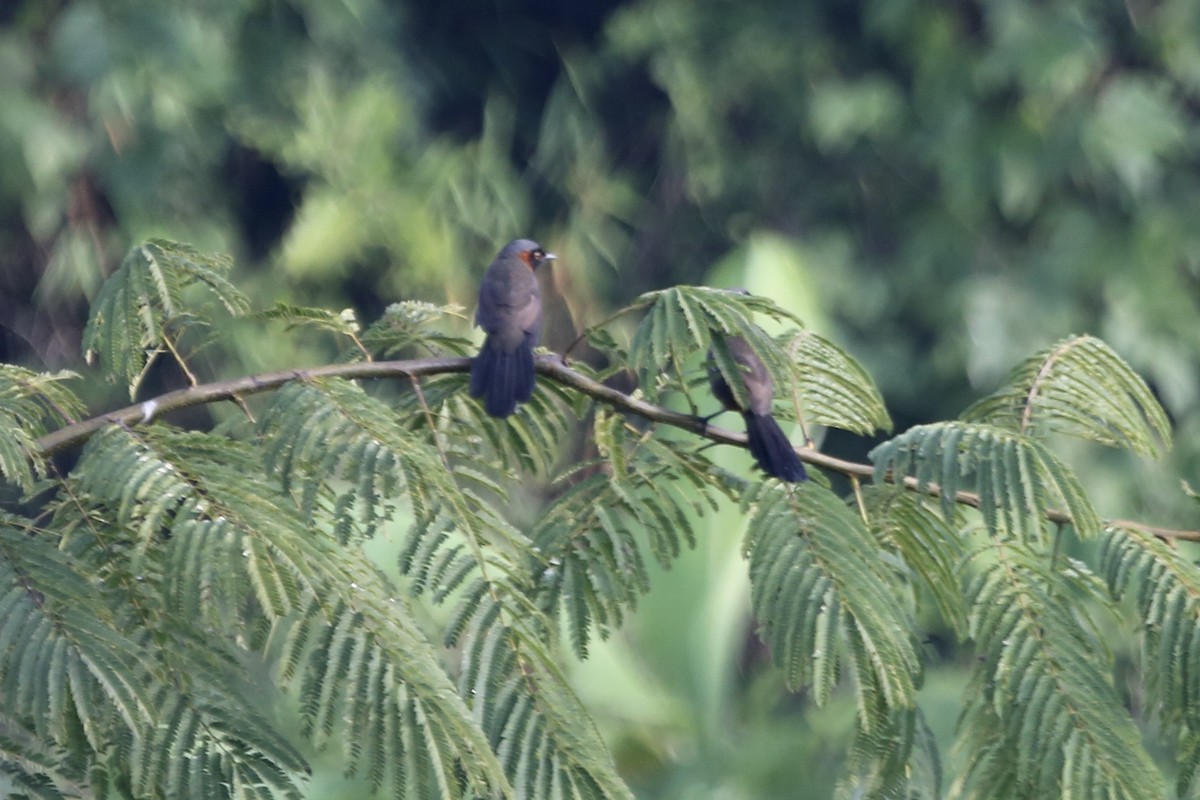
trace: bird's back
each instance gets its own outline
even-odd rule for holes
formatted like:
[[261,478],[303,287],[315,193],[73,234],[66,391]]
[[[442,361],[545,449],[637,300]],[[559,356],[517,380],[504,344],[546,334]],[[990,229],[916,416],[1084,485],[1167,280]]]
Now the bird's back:
[[486,333],[497,335],[505,339],[519,338],[527,334],[537,335],[540,327],[540,290],[536,276],[531,268],[516,256],[497,258],[486,271],[481,285],[476,322]]

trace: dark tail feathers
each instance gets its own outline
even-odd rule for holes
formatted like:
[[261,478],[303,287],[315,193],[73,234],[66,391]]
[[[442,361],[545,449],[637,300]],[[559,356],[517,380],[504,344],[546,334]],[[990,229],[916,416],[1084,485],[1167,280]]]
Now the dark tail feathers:
[[531,398],[535,382],[534,360],[532,346],[528,338],[511,351],[506,351],[489,336],[471,365],[469,392],[472,397],[483,397],[484,406],[487,413],[496,418],[504,418],[512,414],[519,402],[526,402]]
[[750,451],[760,468],[768,475],[789,482],[798,482],[808,480],[805,468],[785,434],[772,416],[748,413],[744,414]]

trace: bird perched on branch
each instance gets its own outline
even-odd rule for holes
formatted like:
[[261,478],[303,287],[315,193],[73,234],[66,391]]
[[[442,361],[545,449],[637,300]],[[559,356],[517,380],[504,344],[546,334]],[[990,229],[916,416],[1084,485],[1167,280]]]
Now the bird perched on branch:
[[793,446],[772,415],[773,381],[767,368],[742,336],[727,336],[724,340],[740,372],[749,406],[742,408],[735,394],[717,366],[711,347],[708,353],[709,384],[713,394],[726,410],[738,411],[743,415],[750,452],[764,473],[788,482],[807,481],[806,471]]
[[494,417],[505,418],[513,413],[518,403],[528,401],[532,395],[535,379],[533,350],[539,341],[542,324],[542,305],[540,289],[535,271],[539,266],[557,258],[529,239],[517,239],[506,245],[487,269],[482,280],[475,322],[486,334],[485,342],[471,364],[469,392],[472,397],[482,398],[486,412]]

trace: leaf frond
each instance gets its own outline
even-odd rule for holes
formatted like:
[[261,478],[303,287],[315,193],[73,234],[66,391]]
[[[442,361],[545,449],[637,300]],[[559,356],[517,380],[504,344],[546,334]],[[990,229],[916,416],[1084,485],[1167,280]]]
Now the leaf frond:
[[83,402],[64,383],[78,376],[71,372],[39,373],[14,365],[0,364],[0,476],[28,491],[32,488],[37,477],[44,474],[42,455],[35,440],[54,426],[75,421],[75,417],[83,413]]
[[772,483],[762,483],[746,495],[745,505],[751,511],[745,548],[750,558],[751,599],[753,611],[776,663],[784,670],[789,687],[809,686],[818,705],[827,701],[843,663],[851,669],[858,686],[861,724],[869,725],[873,715],[868,709],[911,709],[922,668],[916,652],[914,623],[909,612],[901,606],[878,557],[878,545],[859,517],[829,490],[809,482],[788,490]]
[[943,619],[961,638],[965,638],[967,626],[967,608],[958,576],[958,566],[964,555],[962,537],[953,523],[948,522],[931,500],[893,486],[863,487],[862,494],[872,531],[881,543],[892,548],[899,556],[899,578],[911,586],[914,592],[927,592],[937,607]]
[[152,705],[142,680],[140,647],[120,632],[115,620],[95,614],[107,604],[94,585],[75,570],[66,556],[45,538],[0,525],[0,696],[7,714],[30,721],[33,730],[51,740],[66,742],[77,725],[90,746],[99,750],[114,724],[137,730],[151,718]]
[[801,330],[782,345],[790,355],[791,373],[806,418],[820,424],[865,435],[872,435],[878,430],[891,430],[892,422],[878,389],[864,368],[848,353],[827,339],[811,331]]
[[1101,540],[1099,571],[1115,598],[1132,598],[1139,617],[1143,662],[1149,691],[1169,729],[1183,732],[1183,746],[1179,755],[1178,796],[1190,796],[1197,783],[1197,737],[1200,733],[1200,576],[1192,559],[1146,531],[1133,526],[1109,527]]
[[553,649],[546,646],[550,623],[535,609],[528,606],[507,607],[499,598],[515,599],[519,594],[481,580],[469,594],[478,599],[470,604],[473,610],[462,627],[462,665],[458,684],[461,695],[470,698],[475,719],[483,729],[509,777],[515,796],[534,798],[564,797],[580,800],[632,800],[632,794],[619,777],[597,728],[551,655]]
[[667,568],[685,547],[695,547],[694,519],[711,506],[713,483],[704,464],[691,463],[683,452],[651,436],[632,434],[620,415],[598,410],[594,424],[594,438],[601,457],[571,473],[569,487],[557,497],[536,524],[530,536],[540,556],[536,569],[539,600],[547,613],[560,612],[566,624],[572,646],[579,657],[585,657],[593,625],[602,640],[622,624],[627,611],[635,608],[639,596],[650,589],[647,562],[651,557]]
[[[976,573],[967,586],[971,604],[970,633],[980,647],[981,657],[961,725],[961,742],[970,758],[965,780],[974,797],[1050,797],[1069,796],[1137,798],[1166,796],[1162,778],[1143,746],[1140,735],[1113,686],[1110,656],[1085,608],[1106,606],[1099,582],[1077,561],[1060,570],[1049,569],[1042,555],[1018,542],[995,542],[975,554]],[[1083,590],[1089,603],[1070,602]]]
[[944,515],[950,520],[955,512],[958,492],[972,489],[978,494],[977,506],[990,534],[1016,536],[1029,540],[1042,537],[1044,515],[1051,507],[1067,511],[1081,537],[1091,537],[1100,531],[1100,520],[1074,474],[1041,442],[1000,427],[955,421],[915,427],[871,450],[870,457],[874,465],[876,483],[899,480],[911,474],[916,479],[918,492],[936,491],[940,496]]
[[1167,415],[1143,379],[1101,339],[1087,335],[1070,337],[1027,359],[1013,371],[1006,386],[967,409],[963,419],[987,422],[1033,436],[1045,431],[1054,431],[1153,457],[1170,448],[1171,434]]
[[395,302],[386,308],[382,317],[370,326],[362,335],[362,342],[371,352],[381,357],[390,358],[403,351],[415,348],[423,350],[434,356],[447,354],[465,355],[471,352],[473,346],[470,340],[445,331],[440,326],[449,321],[461,321],[467,319],[461,306],[450,304],[441,306],[421,301],[410,301]]
[[[803,327],[799,319],[767,299],[709,287],[678,286],[640,296],[637,303],[649,303],[648,309],[637,329],[629,346],[629,366],[637,373],[639,386],[651,397],[656,397],[660,374],[669,368],[680,369],[691,355],[705,352],[714,342],[713,332],[725,336],[742,335],[774,376],[786,375],[789,369],[788,354],[750,320],[755,311]],[[728,358],[721,371],[741,401],[745,400],[740,383],[740,373]]]
[[97,356],[108,380],[126,382],[133,398],[150,359],[166,344],[170,326],[188,323],[209,326],[209,317],[185,304],[184,290],[194,285],[205,286],[230,315],[239,316],[249,309],[249,301],[227,278],[233,262],[222,254],[204,254],[186,245],[155,238],[133,248],[116,271],[102,286],[94,302],[83,335],[83,346],[90,362]]
[[839,783],[836,796],[840,800],[856,798],[894,798],[898,800],[939,800],[942,796],[942,764],[935,737],[920,708],[893,711],[882,715],[882,722],[867,726],[857,725],[849,753],[846,777]]
[[386,589],[362,566],[351,583],[352,592],[324,601],[315,597],[296,621],[283,621],[277,633],[286,644],[281,663],[295,665],[299,672],[302,732],[322,749],[340,742],[347,774],[365,773],[375,789],[390,788],[394,796],[446,797],[451,798],[508,793],[508,782],[488,742],[442,668],[431,644],[407,620],[411,613],[398,599],[386,599]]
[[435,431],[455,464],[470,463],[479,471],[496,472],[512,477],[525,473],[548,475],[562,452],[564,443],[570,442],[574,421],[585,412],[580,396],[551,381],[538,381],[531,400],[524,404],[502,425],[497,425],[480,403],[466,396],[466,378],[458,374],[422,379],[419,392],[406,393],[396,401],[396,412],[405,428],[413,433]]

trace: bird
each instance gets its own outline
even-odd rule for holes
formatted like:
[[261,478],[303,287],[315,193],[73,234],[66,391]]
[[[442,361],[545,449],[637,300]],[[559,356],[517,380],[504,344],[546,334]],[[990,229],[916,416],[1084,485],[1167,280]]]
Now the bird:
[[470,365],[469,395],[482,399],[485,410],[493,417],[502,419],[512,414],[518,404],[531,398],[535,383],[534,358],[533,351],[539,342],[542,324],[542,300],[535,269],[557,258],[530,239],[516,239],[504,246],[486,270],[481,283],[475,322],[486,334],[484,343]]
[[773,381],[765,365],[742,335],[731,335],[723,339],[739,369],[749,404],[743,409],[716,363],[711,347],[708,352],[708,373],[710,388],[713,394],[726,410],[738,411],[743,415],[750,452],[763,473],[787,482],[801,482],[807,480],[806,470],[786,435],[772,415]]

